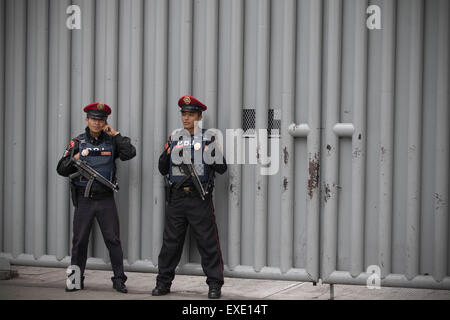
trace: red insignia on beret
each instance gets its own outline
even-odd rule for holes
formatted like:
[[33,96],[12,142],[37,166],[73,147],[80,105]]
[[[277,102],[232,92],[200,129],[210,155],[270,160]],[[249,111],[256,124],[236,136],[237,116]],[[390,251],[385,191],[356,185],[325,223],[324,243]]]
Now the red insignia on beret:
[[178,102],[178,105],[180,108],[187,105],[192,106],[196,106],[200,108],[202,112],[207,110],[207,106],[194,97],[187,95],[185,95],[180,98]]

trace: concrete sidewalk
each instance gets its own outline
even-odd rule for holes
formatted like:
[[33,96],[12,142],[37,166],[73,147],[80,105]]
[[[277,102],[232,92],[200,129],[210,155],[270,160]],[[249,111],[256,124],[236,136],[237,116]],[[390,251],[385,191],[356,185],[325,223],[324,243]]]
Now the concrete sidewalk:
[[[66,299],[75,300],[79,299],[88,300],[98,299],[171,300],[200,300],[207,299],[208,288],[205,282],[205,277],[195,276],[177,275],[173,283],[170,294],[162,297],[152,297],[151,292],[155,284],[156,274],[150,273],[127,272],[128,279],[127,284],[129,294],[121,294],[112,289],[111,277],[112,271],[86,270],[85,290],[68,293],[64,292],[66,275],[64,268],[52,268],[21,266],[12,266],[11,269],[17,271],[18,276],[9,280],[0,280],[0,300],[29,299]],[[222,299],[229,300],[257,300],[261,299],[278,300],[300,300],[311,299],[326,300],[330,298],[330,286],[326,284],[314,286],[308,282],[297,282],[291,281],[226,278],[222,291]],[[382,299],[389,300],[393,299],[412,300],[450,300],[450,291],[442,290],[395,288],[383,287],[379,289],[370,290],[363,286],[334,285],[335,300],[367,300]]]

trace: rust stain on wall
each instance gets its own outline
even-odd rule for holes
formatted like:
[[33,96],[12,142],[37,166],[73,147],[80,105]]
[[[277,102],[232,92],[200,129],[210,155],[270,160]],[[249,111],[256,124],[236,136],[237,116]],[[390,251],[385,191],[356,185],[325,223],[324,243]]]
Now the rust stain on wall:
[[331,198],[331,190],[329,184],[325,184],[324,189],[324,201],[327,202],[327,200]]
[[283,191],[286,191],[288,187],[288,181],[287,177],[284,177],[283,182]]
[[315,153],[313,158],[309,158],[309,169],[308,190],[308,194],[310,198],[311,199],[312,199],[314,190],[315,189],[319,186],[319,172],[320,166],[319,157],[318,153]]
[[287,147],[284,147],[283,151],[284,157],[284,163],[287,164],[289,159],[289,154],[287,150]]

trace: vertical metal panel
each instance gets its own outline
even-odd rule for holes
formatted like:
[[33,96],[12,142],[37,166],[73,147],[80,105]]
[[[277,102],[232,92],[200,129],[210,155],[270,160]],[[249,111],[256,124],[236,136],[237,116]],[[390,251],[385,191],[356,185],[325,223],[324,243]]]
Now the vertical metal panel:
[[[257,27],[256,18],[256,1],[245,1],[244,6],[244,39],[243,76],[243,96],[242,100],[243,104],[242,109],[255,108],[255,95],[256,89],[255,85],[256,81],[256,25]],[[242,186],[248,185],[253,187],[246,188],[242,188],[241,199],[253,199],[249,201],[242,201],[241,214],[241,265],[254,266],[254,223],[255,201],[253,201],[255,194],[255,173],[254,166],[246,164],[242,166]],[[248,151],[249,145],[252,138],[247,136],[244,140],[245,159],[249,159],[250,155]],[[243,120],[239,126],[242,127]]]
[[[297,49],[296,108],[296,123],[291,124],[288,131],[293,137],[306,138],[306,142],[303,138],[295,144],[295,182],[295,206],[294,221],[295,228],[294,237],[294,249],[295,257],[294,266],[301,268],[302,277],[310,281],[317,281],[319,277],[319,249],[320,177],[320,153],[321,89],[322,29],[323,11],[322,1],[300,1],[297,13],[300,17],[297,27],[298,36]],[[281,152],[283,158],[285,153]]]
[[[117,68],[118,62],[118,0],[99,0],[95,2],[95,8],[92,8],[92,3],[88,1],[84,3],[80,3],[82,11],[82,29],[86,28],[90,29],[90,23],[95,29],[91,37],[86,34],[83,41],[90,44],[93,40],[94,51],[92,52],[94,61],[93,69],[94,77],[94,101],[100,101],[106,103],[112,107],[112,113],[109,120],[113,127],[120,130],[117,126],[118,110],[117,86],[118,84]],[[105,261],[109,260],[100,229],[97,223],[94,223],[94,230],[89,249],[88,256],[103,256]],[[84,119],[77,128],[71,128],[77,132],[81,132],[85,126]],[[83,12],[91,10],[95,12],[94,17],[90,11],[85,15]],[[78,111],[82,117],[84,116],[80,108]],[[125,220],[121,225],[123,231]],[[73,33],[80,33],[76,29]],[[72,109],[77,109],[73,105]],[[94,18],[94,21],[90,20]]]
[[[48,103],[49,102],[47,140],[49,145],[60,153],[67,145],[70,138],[70,86],[71,70],[70,61],[71,37],[70,32],[66,27],[66,9],[71,2],[65,1],[51,0],[49,6],[49,62],[49,82],[48,86],[49,90]],[[49,253],[55,255],[58,260],[63,259],[68,253],[69,225],[68,221],[69,213],[69,203],[68,184],[67,180],[62,177],[55,175],[55,169],[57,165],[58,157],[48,157],[48,166],[47,170],[48,178],[48,188],[47,199],[49,214],[47,221],[48,234],[47,243]]]
[[[152,243],[153,231],[152,227],[153,213],[160,212],[161,204],[161,198],[156,195],[158,191],[153,192],[154,187],[160,189],[162,185],[159,177],[154,174],[155,162],[145,161],[145,159],[154,159],[160,156],[152,152],[158,149],[154,147],[163,144],[164,137],[163,132],[158,132],[160,124],[166,121],[157,111],[157,107],[153,101],[155,94],[155,71],[156,50],[160,51],[165,49],[164,44],[160,43],[156,44],[156,39],[158,30],[164,31],[164,27],[157,26],[157,20],[162,21],[165,15],[158,17],[162,12],[156,12],[157,5],[157,1],[144,1],[144,7],[143,36],[143,88],[150,88],[143,91],[143,105],[142,116],[143,120],[142,133],[142,139],[148,142],[142,144],[142,151],[140,152],[142,156],[142,175],[141,179],[142,187],[142,205],[140,230],[141,234],[141,241],[140,258],[148,260],[152,260]],[[153,46],[161,48],[152,51]],[[166,65],[160,60],[163,69]],[[159,119],[155,117],[159,114]],[[164,77],[160,80],[164,81]]]
[[295,47],[296,43],[295,38],[295,21],[296,5],[295,1],[285,1],[283,8],[283,18],[284,22],[283,27],[283,66],[282,97],[281,146],[283,162],[281,162],[281,207],[281,242],[280,271],[286,272],[293,267],[293,246],[294,242],[293,231],[294,226],[293,221],[294,187],[294,165],[292,157],[294,150],[294,139],[287,131],[294,118],[295,84]]
[[255,103],[256,115],[255,124],[257,144],[256,154],[258,163],[255,167],[255,200],[254,241],[254,267],[256,271],[260,271],[267,263],[267,197],[268,195],[267,176],[260,174],[263,167],[263,161],[262,156],[267,154],[268,143],[267,136],[262,136],[263,129],[267,128],[268,96],[269,75],[270,21],[270,2],[267,0],[259,0],[256,6],[257,22],[256,39],[256,92]]
[[[242,112],[243,92],[243,49],[244,7],[244,3],[239,0],[222,1],[220,5],[222,10],[229,13],[226,26],[229,33],[229,41],[220,50],[223,54],[222,61],[226,61],[220,71],[220,75],[224,77],[228,75],[222,86],[224,88],[223,92],[219,92],[220,96],[219,110],[225,109],[230,105],[229,116],[230,116],[228,128],[235,129],[241,128],[242,122],[241,116]],[[232,270],[240,264],[241,244],[241,213],[242,174],[241,165],[235,164],[236,158],[228,165],[229,179],[227,187],[228,195],[228,250],[227,255],[228,267]],[[236,141],[235,153],[239,152],[240,144],[243,139],[238,137]],[[225,146],[229,152],[228,146]]]
[[[177,104],[179,97],[186,94],[192,94],[193,54],[193,4],[192,0],[176,0],[169,3],[169,50],[168,83],[172,84],[168,86],[167,111],[167,126],[169,135],[173,130],[181,127],[180,119],[180,115]],[[187,233],[180,265],[186,264],[189,260],[189,233]]]
[[[143,53],[143,1],[120,0],[119,18],[122,23],[119,26],[119,96],[118,100],[119,118],[119,125],[131,138],[137,150],[142,150],[142,68],[141,68]],[[128,207],[121,206],[122,210],[128,213],[128,260],[130,265],[140,258],[140,248],[141,238],[140,234],[141,212],[141,155],[139,154],[133,161],[122,163],[120,169],[121,180],[129,178],[128,191]]]
[[379,222],[379,263],[383,277],[390,273],[392,264],[391,259],[392,227],[393,175],[393,160],[394,112],[394,99],[395,89],[394,85],[395,77],[394,73],[395,53],[395,29],[396,3],[393,1],[384,1],[382,8],[383,12],[382,21],[385,29],[382,40],[382,77],[380,121],[380,140],[379,161],[380,165],[379,176],[380,181],[379,190],[379,203],[380,207]]
[[[339,147],[338,172],[339,186],[337,195],[338,199],[337,234],[337,270],[349,270],[350,266],[350,236],[351,214],[352,193],[351,180],[347,178],[352,176],[351,164],[352,144],[351,138],[353,133],[349,136],[340,136]],[[354,39],[353,26],[355,25],[353,21],[355,16],[352,12],[354,2],[343,1],[342,16],[341,56],[340,101],[340,108],[339,113],[340,119],[340,123],[353,123],[352,114],[352,91],[352,74],[354,66],[354,56],[353,43]]]
[[48,62],[48,0],[29,2],[27,15],[28,19],[27,28],[27,75],[26,128],[26,151],[34,157],[26,157],[26,177],[25,199],[26,227],[25,231],[26,241],[26,248],[25,252],[34,254],[35,258],[39,258],[46,253],[46,216],[47,210],[46,193],[47,179],[45,167],[47,162],[48,144],[44,143],[36,143],[36,141],[45,141],[47,137],[48,76],[47,78]]
[[[307,190],[308,182],[308,160],[306,143],[307,139],[303,139],[308,135],[308,130],[303,131],[300,139],[294,139],[294,152],[293,156],[295,165],[294,176],[295,183],[294,190],[294,266],[299,267],[304,267],[306,263],[307,250],[306,246],[307,240],[307,225],[306,220],[308,215],[307,210],[307,200],[308,194]],[[306,1],[299,1],[297,4],[296,17],[297,15],[296,40],[296,78],[295,115],[295,123],[305,128],[309,128],[308,121],[308,106],[307,69],[308,71],[307,51],[301,48],[308,48],[308,36],[307,34],[309,22],[309,12],[305,7]]]
[[354,21],[355,25],[354,29],[355,33],[354,50],[353,104],[354,121],[355,131],[352,138],[352,217],[351,226],[352,230],[351,239],[351,273],[354,277],[363,271],[363,256],[364,244],[363,239],[364,225],[363,221],[364,217],[365,173],[365,159],[366,153],[365,149],[366,129],[366,92],[367,48],[367,32],[364,16],[367,6],[367,2],[363,1],[356,1],[354,4]]
[[[405,269],[404,259],[406,232],[406,226],[405,222],[406,212],[404,205],[406,197],[406,190],[403,178],[407,176],[406,170],[406,166],[401,164],[407,163],[407,118],[408,102],[405,94],[395,94],[395,101],[394,130],[394,159],[393,178],[394,182],[393,199],[393,212],[397,213],[393,217],[393,227],[392,251],[392,273],[402,273]],[[407,1],[397,1],[397,27],[396,72],[395,87],[397,92],[408,92],[407,86],[408,82],[405,76],[408,72],[408,54],[409,50],[406,36],[399,36],[409,34],[409,13]],[[405,57],[403,60],[397,57]]]
[[[95,2],[83,0],[73,1],[73,5],[79,5],[81,12],[81,30],[75,29],[71,31],[72,37],[72,50],[71,62],[72,66],[71,89],[71,129],[70,134],[71,138],[78,136],[86,125],[84,112],[82,112],[82,108],[94,100],[94,85],[95,35],[93,31],[95,30]],[[95,255],[102,256],[106,253],[98,223],[94,220],[93,227],[93,232],[90,240],[88,256]],[[73,206],[71,206],[70,227],[71,231],[73,228]],[[94,247],[94,253],[91,252]]]
[[435,194],[434,211],[435,222],[434,225],[434,267],[433,272],[434,278],[438,281],[442,281],[446,274],[448,265],[448,253],[449,207],[448,203],[449,199],[449,140],[450,136],[449,123],[449,74],[450,70],[449,57],[450,54],[449,49],[450,42],[448,29],[450,29],[449,20],[450,7],[448,1],[440,1],[438,21],[437,75],[436,102],[436,142],[435,185],[434,196]]
[[[148,159],[153,157],[154,143],[153,136],[155,128],[159,119],[152,120],[152,115],[156,115],[154,106],[151,102],[154,95],[154,73],[155,65],[152,63],[155,59],[155,54],[153,53],[151,44],[155,43],[156,34],[155,29],[157,16],[156,13],[156,1],[144,2],[144,16],[148,19],[144,19],[143,34],[143,87],[147,87],[152,89],[143,92],[143,108],[142,112],[143,122],[142,131],[143,139],[149,142],[142,145],[142,155],[143,159]],[[155,178],[154,167],[154,163],[142,161],[142,218],[140,227],[141,237],[141,247],[140,256],[145,259],[151,259],[152,253],[152,218],[151,211],[144,208],[157,208],[161,206],[157,203],[153,203],[161,200],[156,197],[155,199],[147,195],[153,195],[153,179]],[[163,20],[164,16],[158,18]]]
[[[203,128],[217,128],[217,124],[218,76],[217,72],[218,68],[218,31],[219,19],[218,12],[219,0],[207,1],[194,1],[193,12],[193,58],[192,81],[192,93],[208,106],[207,112],[203,114],[202,122]],[[221,207],[220,203],[224,201],[223,197],[215,198],[215,217],[218,228],[226,222],[226,218],[225,214],[217,214]],[[190,234],[190,261],[200,261],[200,256],[196,248],[197,246],[193,233]],[[217,188],[214,193],[217,194]]]
[[[0,0],[0,107],[0,175],[0,186],[3,191],[4,189],[4,170],[5,166],[4,155],[5,154],[4,149],[5,123],[5,80],[5,47],[6,25],[5,20],[6,4],[6,0]],[[5,210],[4,201],[4,192],[2,191],[0,193],[0,250],[6,251],[3,246],[4,242],[4,215],[5,217],[4,208]]]
[[194,43],[193,50],[193,75],[192,73],[193,93],[195,96],[202,97],[202,101],[209,107],[204,115],[203,124],[204,128],[217,128],[217,93],[218,79],[217,75],[218,59],[218,29],[219,21],[218,10],[219,4],[218,0],[209,1],[207,0],[202,0],[194,2],[194,10],[193,39]]
[[423,60],[423,0],[416,0],[410,3],[411,15],[410,44],[410,59],[409,94],[408,151],[407,213],[406,228],[406,234],[407,238],[406,247],[406,275],[408,279],[411,279],[419,273],[419,237],[420,231],[419,227],[420,223],[420,186],[421,146],[421,126],[422,94]]
[[[283,32],[284,24],[284,5],[277,5],[272,1],[270,11],[270,33],[269,66],[268,103],[269,109],[281,114],[283,103],[283,65],[284,61],[283,56],[284,39],[280,36]],[[282,249],[280,249],[282,219],[280,218],[281,204],[279,200],[282,194],[281,183],[281,170],[278,170],[275,174],[267,176],[267,240],[267,265],[273,267],[280,267],[280,258]],[[267,145],[268,154],[273,154],[274,146],[277,153],[279,148],[274,143],[280,144],[280,138],[271,134]],[[262,168],[268,169],[276,163],[270,163],[267,167]],[[262,157],[262,163],[267,162]],[[293,85],[296,83],[291,83],[288,85]]]
[[25,129],[25,107],[26,101],[25,97],[26,81],[26,22],[26,1],[7,1],[6,8],[6,54],[5,75],[5,106],[9,106],[5,110],[5,119],[6,123],[5,130],[5,169],[5,185],[10,187],[4,189],[5,235],[5,249],[16,256],[24,252],[24,230],[25,206],[22,197],[25,190]]
[[[165,114],[161,112],[161,108],[167,108],[167,90],[168,32],[168,5],[166,1],[161,0],[157,2],[156,15],[157,13],[156,23],[155,48],[156,48],[154,64],[155,66],[155,89],[154,100],[159,102],[155,106],[153,115],[155,120],[154,131],[154,148],[153,157],[154,161],[153,170],[153,189],[154,195],[152,237],[152,261],[157,265],[157,257],[162,244],[165,199],[164,198],[163,179],[159,173],[156,159],[158,159],[161,150],[159,146],[167,139],[167,135]],[[151,101],[152,97],[147,98]]]
[[[322,156],[324,169],[323,174],[323,234],[322,274],[326,279],[337,266],[337,218],[338,208],[337,203],[338,199],[339,185],[338,176],[339,136],[332,130],[325,131],[325,138],[322,144]],[[324,72],[324,98],[323,105],[325,113],[325,128],[331,128],[340,121],[339,118],[341,52],[341,47],[342,1],[334,1],[332,0],[325,3],[325,23]]]
[[82,108],[94,100],[94,93],[95,85],[94,81],[95,49],[95,17],[96,13],[95,6],[95,2],[84,0],[77,0],[72,3],[82,8],[81,15],[82,28],[79,30],[75,29],[71,31],[72,39],[71,45],[72,49],[71,64],[71,129],[70,133],[71,137],[76,137],[85,126],[85,115],[82,111]]
[[307,224],[307,252],[306,269],[312,280],[319,278],[319,218],[320,184],[319,180],[320,176],[320,134],[321,78],[322,27],[322,1],[310,1],[309,6],[310,22],[308,55],[309,53],[308,84],[308,123],[311,129],[307,137],[308,171]]
[[94,83],[95,87],[95,100],[104,102],[114,107],[114,109],[108,121],[117,129],[117,122],[118,114],[117,109],[118,57],[118,28],[119,24],[118,5],[118,0],[97,0],[95,8],[95,33],[94,37],[95,41],[95,79]]

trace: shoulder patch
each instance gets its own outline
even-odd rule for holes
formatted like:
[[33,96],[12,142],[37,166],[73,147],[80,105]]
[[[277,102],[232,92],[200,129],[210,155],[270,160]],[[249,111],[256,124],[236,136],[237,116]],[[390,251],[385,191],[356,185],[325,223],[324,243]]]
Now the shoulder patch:
[[74,147],[75,143],[74,140],[71,140],[67,147],[66,148],[67,151]]

